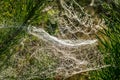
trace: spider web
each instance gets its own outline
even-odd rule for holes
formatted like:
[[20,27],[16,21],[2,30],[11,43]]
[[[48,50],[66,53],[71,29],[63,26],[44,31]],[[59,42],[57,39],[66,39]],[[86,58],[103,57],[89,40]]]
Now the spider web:
[[[107,67],[104,64],[102,55],[100,54],[97,48],[97,41],[95,38],[95,34],[97,34],[97,30],[101,29],[100,25],[101,26],[103,26],[104,22],[100,20],[96,23],[95,22],[96,19],[91,17],[93,16],[85,12],[83,7],[82,7],[73,0],[73,4],[74,4],[77,5],[80,10],[80,12],[76,11],[73,6],[71,6],[72,4],[68,5],[67,3],[62,0],[61,1],[61,5],[65,11],[61,12],[60,16],[57,17],[57,20],[59,24],[58,29],[59,27],[59,33],[56,37],[47,33],[44,29],[40,28],[37,28],[33,26],[32,27],[28,29],[29,33],[37,37],[47,43],[47,46],[41,50],[38,50],[38,52],[42,52],[43,51],[47,52],[47,55],[51,56],[55,61],[56,63],[55,68],[51,69],[52,68],[48,69],[45,73],[43,70],[44,75],[48,75],[47,76],[51,74],[50,72],[56,73],[55,74],[54,76],[60,76],[64,78],[66,78],[79,73],[85,72],[102,68]],[[53,71],[48,71],[51,70]]]
[[[86,72],[93,70],[95,70],[109,66],[104,64],[102,55],[100,53],[97,48],[98,42],[96,38],[95,39],[95,34],[97,34],[97,31],[104,25],[104,21],[99,19],[97,23],[95,23],[96,19],[92,17],[94,16],[92,15],[87,13],[84,9],[84,7],[82,7],[77,3],[73,0],[72,0],[71,4],[68,5],[66,1],[60,0],[61,1],[60,3],[63,9],[64,9],[60,14],[59,16],[55,17],[57,19],[59,26],[58,24],[59,33],[55,36],[51,35],[44,30],[44,28],[40,28],[33,26],[29,26],[28,29],[29,34],[30,34],[38,38],[39,39],[37,43],[31,43],[29,44],[33,46],[28,46],[30,55],[28,60],[22,55],[21,57],[20,53],[23,53],[24,55],[24,50],[20,51],[11,57],[15,60],[11,61],[14,67],[17,66],[17,68],[10,67],[7,69],[1,72],[1,79],[7,75],[8,76],[12,76],[16,77],[17,75],[17,79],[33,79],[37,78],[44,79],[52,77],[53,78],[61,77],[62,78],[67,78],[71,76],[79,73]],[[22,47],[26,47],[26,42],[25,44],[26,39],[23,39],[21,43]],[[73,6],[73,4],[77,5],[77,6],[79,10],[76,10]],[[17,70],[19,71],[14,71]]]

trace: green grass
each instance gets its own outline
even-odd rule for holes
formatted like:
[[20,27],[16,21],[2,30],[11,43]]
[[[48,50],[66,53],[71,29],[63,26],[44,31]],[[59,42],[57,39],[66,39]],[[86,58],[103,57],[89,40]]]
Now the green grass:
[[118,10],[120,7],[120,2],[118,1],[117,5],[114,1],[114,0],[113,1],[113,3],[111,4],[107,4],[107,3],[103,5],[103,10],[106,11],[104,14],[102,14],[103,17],[107,26],[106,28],[105,28],[101,31],[100,32],[101,36],[97,36],[98,39],[100,43],[99,48],[100,51],[104,57],[104,61],[107,66],[107,64],[111,65],[110,67],[96,71],[95,72],[91,72],[92,76],[91,75],[91,80],[120,80],[120,17],[119,10]]

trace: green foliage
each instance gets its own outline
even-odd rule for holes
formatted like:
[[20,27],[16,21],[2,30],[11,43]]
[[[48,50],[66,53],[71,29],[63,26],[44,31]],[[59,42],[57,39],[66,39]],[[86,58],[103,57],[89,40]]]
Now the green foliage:
[[99,48],[104,57],[104,61],[106,64],[110,64],[111,66],[107,68],[103,69],[102,69],[99,71],[93,72],[93,78],[92,76],[91,80],[95,79],[93,80],[120,80],[120,48],[119,50],[120,46],[120,13],[119,15],[120,11],[120,1],[118,1],[116,5],[115,0],[112,1],[114,2],[111,2],[111,4],[104,3],[102,6],[103,6],[103,10],[107,11],[103,14],[102,15],[105,20],[107,27],[102,30],[104,31],[100,31],[100,32],[102,36],[103,37],[98,37],[99,42],[100,40],[101,46],[100,44]]
[[56,21],[52,22],[49,20],[48,19],[46,27],[46,31],[50,34],[53,35],[57,34],[58,30],[58,25]]
[[[1,15],[1,19],[2,21],[0,22],[4,21],[6,22],[2,24],[6,26],[4,27],[15,27],[11,29],[14,29],[9,31],[11,32],[8,32],[8,36],[12,35],[11,36],[13,37],[11,37],[12,39],[18,35],[19,35],[21,31],[25,31],[26,30],[26,26],[32,22],[33,22],[36,17],[37,16],[41,16],[40,14],[41,10],[44,6],[46,3],[46,1],[44,0],[45,1],[38,0],[40,1],[35,0],[37,1],[27,0],[21,1],[9,0],[5,0],[7,1],[2,1],[1,4],[2,5],[1,10],[2,11],[0,15]],[[7,42],[8,42],[9,37],[6,38],[8,39],[4,39],[5,41],[4,40],[3,44]],[[39,15],[36,14],[40,13],[39,14]],[[0,39],[2,39],[1,37]],[[12,41],[11,39],[10,41]],[[2,51],[1,52],[2,54]]]
[[34,0],[36,1],[30,0],[21,0],[23,1],[19,0],[17,1],[15,0],[4,0],[0,1],[0,6],[1,4],[0,11],[0,24],[1,24],[3,28],[0,28],[0,34],[1,32],[0,37],[0,58],[2,59],[0,64],[3,64],[1,65],[0,66],[1,67],[5,64],[7,64],[7,60],[9,60],[12,54],[13,56],[14,52],[10,53],[12,51],[10,51],[14,46],[18,44],[21,39],[25,36],[27,32],[26,30],[28,26],[31,23],[38,17],[41,16],[42,9],[44,8],[48,1],[46,0]]

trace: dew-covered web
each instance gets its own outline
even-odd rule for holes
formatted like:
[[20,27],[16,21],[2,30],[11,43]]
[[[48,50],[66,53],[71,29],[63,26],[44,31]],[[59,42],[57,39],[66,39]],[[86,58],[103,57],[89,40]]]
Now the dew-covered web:
[[[105,67],[103,61],[102,56],[99,52],[97,48],[97,41],[95,38],[95,34],[97,34],[97,30],[101,28],[99,27],[104,25],[103,24],[100,20],[96,23],[95,24],[96,19],[91,17],[94,16],[86,13],[88,12],[85,12],[83,7],[82,7],[73,0],[73,4],[71,2],[71,5],[67,5],[64,1],[61,0],[61,5],[64,10],[65,11],[61,12],[57,18],[59,24],[58,29],[59,27],[59,33],[57,36],[57,37],[51,35],[44,30],[45,29],[33,27],[29,29],[29,33],[37,37],[47,44],[44,48],[42,47],[37,50],[37,52],[43,52],[43,54],[45,50],[46,54],[46,55],[50,56],[51,58],[55,60],[55,64],[54,68],[49,68],[44,71],[43,70],[43,74],[48,76],[49,75],[52,73],[56,73],[55,74],[54,76],[58,76],[67,77],[72,76],[72,75],[87,71],[102,68],[100,67]],[[75,10],[73,6],[71,6],[74,4],[77,5],[79,10]],[[51,66],[50,64],[49,66]]]
[[[44,28],[40,28],[33,26],[28,27],[28,32],[33,36],[37,37],[38,40],[37,43],[30,43],[28,49],[29,47],[29,52],[31,53],[29,58],[30,62],[27,62],[25,57],[20,57],[20,55],[16,55],[20,53],[19,52],[15,55],[13,56],[16,60],[15,64],[21,64],[20,62],[24,61],[22,65],[17,65],[19,74],[18,75],[22,75],[18,77],[20,78],[27,79],[41,78],[41,79],[45,78],[54,77],[54,78],[58,77],[67,78],[71,76],[79,73],[86,72],[93,70],[99,69],[108,66],[104,65],[104,64],[102,55],[100,53],[97,48],[98,42],[96,38],[95,39],[95,34],[97,34],[97,30],[102,28],[99,28],[104,24],[102,20],[99,20],[92,15],[87,13],[87,11],[85,11],[84,7],[82,7],[73,0],[70,1],[72,1],[71,4],[68,5],[67,3],[62,0],[59,1],[61,1],[61,5],[63,9],[63,10],[56,18],[58,22],[58,34],[55,36],[49,34]],[[22,46],[25,47],[26,43],[25,38],[21,43]],[[77,10],[72,6],[75,5],[77,6],[78,10]],[[9,71],[8,72],[12,70],[15,71],[11,68],[7,70]],[[14,76],[18,76],[17,75],[13,73],[11,72]],[[7,74],[7,71],[3,72]],[[96,23],[96,20],[98,20],[98,21]]]

